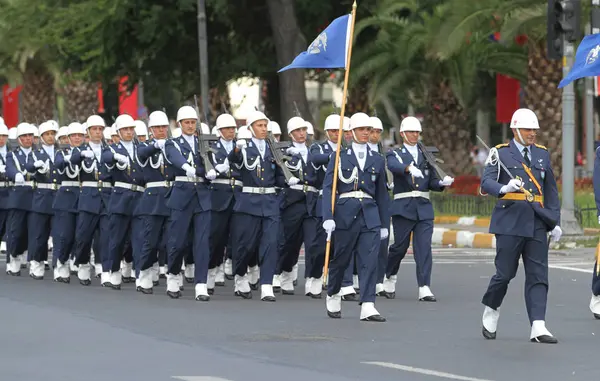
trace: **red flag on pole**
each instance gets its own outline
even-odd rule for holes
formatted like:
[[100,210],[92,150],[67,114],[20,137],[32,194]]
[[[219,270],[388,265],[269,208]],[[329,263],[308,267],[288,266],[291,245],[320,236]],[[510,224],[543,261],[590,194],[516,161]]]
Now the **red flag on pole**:
[[518,109],[520,104],[519,100],[520,84],[518,80],[501,74],[496,74],[496,119],[498,123],[510,123],[513,113]]
[[126,85],[128,77],[122,77],[119,82],[119,114],[127,114],[136,120],[138,117],[138,86],[136,85],[133,90],[129,92]]
[[10,128],[15,127],[19,122],[19,96],[22,86],[19,86],[15,88],[11,88],[9,85],[4,85],[2,90],[3,100],[3,116],[6,126]]

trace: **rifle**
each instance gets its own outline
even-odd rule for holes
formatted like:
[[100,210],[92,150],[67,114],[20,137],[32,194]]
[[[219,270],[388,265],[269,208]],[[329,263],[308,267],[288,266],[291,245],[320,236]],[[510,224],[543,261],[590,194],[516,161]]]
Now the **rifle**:
[[204,161],[204,165],[206,172],[214,169],[213,165],[209,158],[209,153],[217,152],[210,146],[210,142],[214,142],[218,141],[218,138],[210,134],[204,134],[202,130],[201,125],[200,113],[197,100],[197,96],[194,95],[195,106],[199,119],[196,127],[198,139],[198,152]]
[[424,156],[426,161],[431,165],[437,174],[440,179],[444,179],[444,177],[448,176],[446,172],[437,165],[438,160],[434,157],[432,153],[419,141],[417,144],[418,148],[420,149]]
[[388,168],[387,162],[387,158],[384,152],[383,151],[383,146],[381,142],[378,142],[378,149],[382,156],[383,156],[385,168],[386,178],[386,182],[388,185],[393,183],[393,175],[389,169]]
[[[167,138],[170,139],[172,138],[172,133],[170,125],[168,125],[167,128]],[[166,114],[164,115],[168,114],[166,112],[166,108],[164,107],[163,106],[162,111]]]
[[[268,131],[266,139],[265,139],[270,150],[276,163],[282,170],[287,181],[294,176],[284,162],[292,160],[290,156],[283,154],[282,149],[288,149],[292,144],[286,141],[280,142],[275,141],[272,133]],[[300,170],[299,173],[302,178],[302,170]]]

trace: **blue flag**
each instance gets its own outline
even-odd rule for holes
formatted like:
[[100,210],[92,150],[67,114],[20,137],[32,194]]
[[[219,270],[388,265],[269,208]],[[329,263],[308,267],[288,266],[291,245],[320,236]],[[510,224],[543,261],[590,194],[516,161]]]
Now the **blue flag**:
[[580,78],[596,76],[600,75],[600,34],[592,34],[584,37],[577,49],[574,63],[572,68],[566,77],[559,83],[558,88],[562,88],[575,80]]
[[301,53],[295,58],[291,64],[279,70],[278,72],[296,68],[346,68],[347,54],[348,48],[351,23],[351,15],[344,15],[334,20],[309,46],[307,50]]

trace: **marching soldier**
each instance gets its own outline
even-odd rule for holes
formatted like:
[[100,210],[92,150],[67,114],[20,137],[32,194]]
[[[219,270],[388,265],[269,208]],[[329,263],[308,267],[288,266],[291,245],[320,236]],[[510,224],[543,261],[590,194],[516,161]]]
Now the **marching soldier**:
[[[276,186],[284,187],[286,183],[281,169],[276,163],[270,148],[265,140],[267,136],[267,124],[269,120],[262,112],[254,111],[249,116],[247,121],[252,138],[248,143],[244,140],[237,140],[235,149],[231,151],[228,158],[230,163],[241,165],[240,171],[243,184],[242,191],[237,199],[234,208],[235,213],[232,232],[233,260],[235,278],[235,294],[245,299],[252,298],[249,280],[246,274],[250,262],[257,249],[259,254],[261,293],[261,301],[275,302],[273,291],[273,278],[276,268],[278,256],[277,242],[280,228],[280,212]],[[288,185],[297,185],[300,179],[292,176],[288,181]]]
[[230,167],[228,156],[235,146],[236,122],[234,117],[229,114],[221,114],[216,121],[215,132],[220,140],[213,146],[215,169],[218,175],[210,184],[212,204],[210,241],[211,251],[207,286],[209,293],[213,293],[215,285],[224,286],[224,273],[221,269],[226,249],[230,240],[234,204],[237,196],[242,189],[242,184],[239,173],[236,167]]
[[153,285],[158,285],[159,271],[159,260],[158,253],[165,250],[167,237],[166,228],[170,211],[166,204],[166,197],[170,190],[172,177],[168,171],[168,167],[165,162],[164,152],[169,126],[168,116],[162,111],[155,111],[150,114],[148,125],[152,132],[153,137],[138,148],[138,157],[143,168],[146,189],[136,210],[136,214],[142,218],[142,226],[140,239],[142,243],[138,260],[135,265],[138,273],[137,291],[147,294],[153,294]]
[[110,233],[108,215],[108,209],[112,186],[110,173],[106,165],[101,162],[103,149],[108,145],[103,141],[104,131],[108,129],[103,118],[97,115],[92,115],[86,120],[88,143],[74,148],[70,158],[70,163],[79,167],[79,178],[81,182],[81,189],[77,205],[78,215],[75,230],[75,240],[74,249],[75,263],[78,267],[78,276],[80,283],[85,286],[91,284],[90,263],[90,248],[93,248],[95,259],[95,276],[100,278],[102,286],[110,286],[110,273],[108,267],[103,270],[103,263],[108,263]]
[[[589,307],[595,318],[600,320],[600,258],[596,257],[595,265],[593,270],[592,287],[592,295]],[[600,224],[600,148],[597,148],[595,156],[593,178],[593,185],[596,205],[598,212],[598,220]]]
[[0,123],[0,240],[2,240],[6,232],[6,221],[9,212],[7,206],[9,195],[8,179],[6,175],[6,163],[8,152],[7,142],[9,131],[3,120]]
[[69,144],[68,137],[68,128],[67,126],[63,126],[58,129],[58,133],[56,135],[56,139],[59,144]]
[[[103,149],[101,162],[107,166],[112,173],[113,186],[108,208],[109,222],[109,243],[108,258],[103,258],[103,271],[110,271],[110,282],[105,285],[120,291],[122,280],[131,281],[132,274],[133,258],[129,256],[129,251],[125,250],[128,238],[131,238],[131,252],[137,252],[133,256],[137,256],[138,232],[133,229],[133,213],[144,191],[143,184],[143,173],[137,158],[137,147],[134,141],[135,123],[131,116],[124,114],[118,116],[115,121],[116,128],[120,139],[118,143]],[[125,264],[121,267],[121,260],[124,254]]]
[[197,134],[198,115],[191,106],[183,106],[178,110],[177,121],[181,128],[182,134],[179,138],[168,140],[165,146],[166,159],[170,164],[175,175],[173,184],[168,196],[167,205],[171,212],[167,230],[169,236],[167,243],[168,264],[167,283],[167,295],[172,298],[179,298],[181,294],[180,287],[182,287],[181,267],[187,250],[188,243],[192,241],[192,252],[194,260],[195,300],[200,301],[209,301],[207,282],[209,258],[209,245],[211,198],[204,178],[213,181],[216,177],[216,171],[205,171],[204,163],[199,153],[200,147]]
[[525,302],[531,326],[530,341],[541,343],[557,343],[557,339],[546,329],[545,320],[548,286],[548,254],[547,231],[553,240],[558,241],[562,233],[559,223],[560,219],[560,202],[556,183],[551,166],[550,154],[545,147],[535,144],[536,133],[539,128],[537,116],[529,109],[519,109],[512,115],[511,126],[514,137],[508,144],[501,144],[491,149],[481,181],[482,191],[499,198],[497,205],[492,214],[490,233],[496,234],[496,273],[491,279],[487,290],[482,300],[485,307],[482,319],[482,334],[487,339],[495,339],[500,306],[506,294],[509,282],[516,276],[520,256],[522,258],[525,270]]
[[135,120],[135,135],[139,141],[140,142],[145,142],[148,138],[148,132],[146,124],[143,121],[139,120]]
[[404,144],[400,147],[387,153],[387,166],[394,176],[394,198],[391,211],[394,234],[394,243],[389,249],[389,255],[386,272],[387,278],[384,282],[382,295],[388,298],[395,298],[395,285],[400,264],[406,253],[410,244],[410,238],[412,233],[418,288],[418,301],[435,302],[436,298],[431,291],[432,252],[431,248],[434,214],[433,207],[429,199],[429,191],[442,191],[453,183],[454,179],[448,176],[443,179],[439,178],[432,166],[425,158],[417,145],[422,128],[418,119],[414,117],[407,117],[401,122],[400,131]]
[[[363,113],[356,113],[351,118],[350,132],[354,141],[340,153],[339,164],[336,178],[334,178],[335,158],[330,159],[323,186],[323,227],[329,237],[333,234],[335,245],[331,266],[328,285],[326,306],[328,317],[341,318],[341,297],[340,292],[344,272],[348,267],[351,257],[355,255],[358,265],[361,288],[360,299],[362,303],[360,317],[362,321],[384,322],[385,318],[381,316],[375,307],[377,266],[380,241],[388,237],[387,227],[389,198],[386,185],[384,160],[381,156],[372,152],[367,144],[372,126],[369,116]],[[337,182],[337,199],[334,215],[331,209],[331,199],[334,180]]]
[[32,149],[33,162],[25,164],[28,172],[33,172],[36,191],[33,193],[31,211],[28,217],[28,254],[30,258],[30,276],[34,279],[39,280],[43,279],[45,268],[44,261],[48,260],[48,248],[47,244],[52,226],[53,210],[53,203],[60,179],[60,175],[57,171],[54,163],[55,159],[55,135],[58,131],[57,127],[50,122],[44,122],[39,127],[41,146],[37,149]]
[[20,123],[17,127],[17,139],[19,146],[7,156],[6,163],[6,177],[15,185],[9,195],[7,206],[9,210],[8,218],[6,226],[7,258],[7,274],[15,276],[20,276],[21,264],[27,263],[22,256],[27,249],[28,241],[28,216],[31,210],[34,184],[32,177],[34,173],[28,171],[27,164],[33,164],[33,159],[30,154],[32,149],[34,134],[37,129],[36,127],[27,123]]

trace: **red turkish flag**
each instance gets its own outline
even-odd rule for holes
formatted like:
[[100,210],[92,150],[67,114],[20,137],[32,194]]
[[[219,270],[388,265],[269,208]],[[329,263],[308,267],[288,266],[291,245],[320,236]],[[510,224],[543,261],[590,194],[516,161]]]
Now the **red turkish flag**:
[[136,85],[132,91],[128,92],[126,84],[128,77],[122,77],[119,82],[119,114],[127,114],[136,120],[138,117],[138,86]]
[[518,109],[520,104],[519,100],[520,84],[518,80],[501,74],[496,74],[496,119],[498,123],[510,123],[513,113]]
[[19,86],[15,88],[11,88],[9,85],[4,85],[2,90],[3,100],[3,115],[4,121],[7,127],[11,128],[16,126],[19,122],[19,96],[22,86]]

